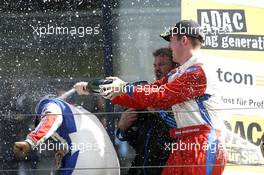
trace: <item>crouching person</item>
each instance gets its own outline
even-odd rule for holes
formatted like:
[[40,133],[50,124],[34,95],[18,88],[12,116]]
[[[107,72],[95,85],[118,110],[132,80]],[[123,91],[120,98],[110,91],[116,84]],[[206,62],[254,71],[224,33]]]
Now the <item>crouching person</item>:
[[[36,112],[39,117],[39,121],[34,131],[28,134],[26,140],[20,142],[16,142],[14,146],[14,152],[16,156],[21,157],[25,156],[33,149],[40,149],[38,145],[46,144],[44,143],[49,137],[56,141],[53,143],[58,145],[52,146],[57,152],[55,156],[55,163],[58,168],[59,174],[66,175],[84,175],[91,174],[96,175],[107,174],[114,175],[119,174],[119,164],[117,156],[111,141],[105,130],[96,116],[80,107],[75,107],[58,98],[43,98],[38,104],[36,108]],[[103,168],[105,169],[98,169]]]

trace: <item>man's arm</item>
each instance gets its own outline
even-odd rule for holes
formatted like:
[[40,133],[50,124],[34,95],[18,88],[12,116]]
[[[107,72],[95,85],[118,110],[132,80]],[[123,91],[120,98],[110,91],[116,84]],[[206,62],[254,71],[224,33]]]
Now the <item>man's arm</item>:
[[62,112],[60,108],[56,104],[52,103],[48,105],[46,109],[44,109],[41,115],[41,120],[37,127],[29,134],[28,135],[25,141],[20,142],[16,142],[14,146],[14,150],[15,154],[25,155],[30,149],[31,146],[31,148],[35,148],[38,144],[43,142],[51,136],[60,126],[62,122]]
[[157,80],[149,85],[151,85],[151,86],[155,85],[159,87],[167,83],[168,83],[168,77],[166,76],[162,78],[158,80]]
[[136,131],[134,131],[131,127],[137,119],[138,117],[138,115],[135,110],[136,109],[130,108],[128,109],[122,113],[121,117],[118,123],[118,129],[116,134],[117,138],[121,141],[128,141],[128,143],[132,146],[133,146],[133,142],[136,140],[137,134],[136,136]]
[[135,87],[132,93],[120,95],[114,98],[112,102],[117,104],[133,108],[138,108],[143,109],[148,107],[166,109],[170,107],[175,104],[190,100],[200,96],[204,95],[206,88],[206,77],[204,72],[201,67],[199,67],[191,71],[187,71],[182,75],[174,80],[170,82],[165,84],[159,88],[153,88],[154,83],[149,85],[149,88],[138,89],[138,87]]
[[31,146],[36,146],[40,143],[44,142],[47,139],[58,129],[62,122],[62,112],[60,108],[60,107],[53,103],[52,103],[42,112],[41,116],[41,120],[37,127],[35,128],[36,129],[29,134],[28,134],[27,138],[25,141],[29,142]]

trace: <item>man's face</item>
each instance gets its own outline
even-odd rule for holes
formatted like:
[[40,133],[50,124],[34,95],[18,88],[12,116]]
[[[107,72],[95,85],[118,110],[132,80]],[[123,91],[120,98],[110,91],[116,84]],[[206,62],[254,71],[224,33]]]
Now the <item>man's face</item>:
[[173,56],[173,61],[176,63],[180,63],[181,60],[180,59],[183,52],[183,44],[181,39],[179,40],[178,41],[177,36],[174,36],[170,38],[169,48],[172,50]]
[[168,74],[173,67],[173,63],[169,57],[165,56],[157,56],[156,58],[155,56],[154,65],[154,69],[156,80],[160,79]]

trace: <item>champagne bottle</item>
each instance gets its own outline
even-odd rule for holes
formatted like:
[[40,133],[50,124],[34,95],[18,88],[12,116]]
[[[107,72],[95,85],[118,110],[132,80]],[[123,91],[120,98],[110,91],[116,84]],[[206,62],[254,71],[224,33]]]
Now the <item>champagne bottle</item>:
[[87,91],[94,94],[98,94],[100,93],[100,89],[99,86],[102,85],[106,84],[110,84],[114,81],[113,80],[99,79],[96,79],[88,81],[87,88],[86,86]]

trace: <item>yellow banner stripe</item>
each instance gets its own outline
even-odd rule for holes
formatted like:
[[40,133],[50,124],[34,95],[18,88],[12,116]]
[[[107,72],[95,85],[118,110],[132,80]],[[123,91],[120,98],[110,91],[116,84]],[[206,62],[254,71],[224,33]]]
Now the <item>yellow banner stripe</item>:
[[249,166],[230,165],[230,167],[227,163],[226,169],[229,170],[237,170],[237,173],[242,172],[248,172],[248,174],[252,174],[250,173],[254,174],[254,172],[257,173],[257,172],[259,173],[263,173],[264,171],[264,167],[258,166],[253,166],[247,165]]
[[264,82],[264,78],[263,80],[256,80],[256,82]]
[[256,76],[256,78],[264,78],[264,76]]

